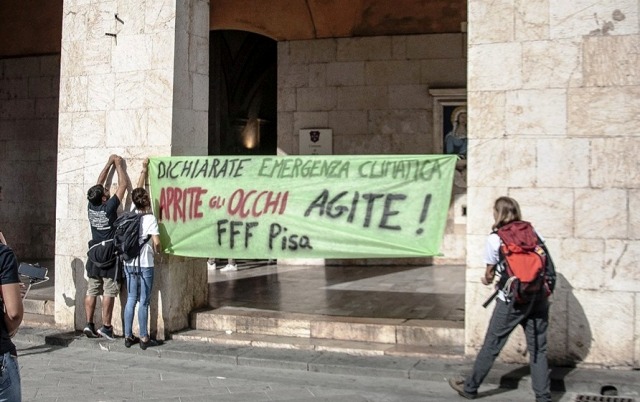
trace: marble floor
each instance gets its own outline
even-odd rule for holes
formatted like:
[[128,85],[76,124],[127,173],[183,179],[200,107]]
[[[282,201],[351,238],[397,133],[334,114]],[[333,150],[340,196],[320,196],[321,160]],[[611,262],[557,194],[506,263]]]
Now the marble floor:
[[238,271],[224,272],[209,270],[209,302],[212,307],[232,306],[301,313],[337,316],[464,321],[464,267],[450,265],[428,266],[289,266],[270,264],[264,262],[238,261]]
[[[238,271],[224,272],[209,270],[209,303],[212,307],[231,306],[290,312],[336,316],[464,321],[465,266],[453,265],[423,266],[295,266],[270,264],[266,261],[238,260]],[[28,298],[38,300],[53,300],[54,290],[54,276],[53,261],[45,261],[42,265],[50,268],[48,275],[50,279],[31,288]],[[226,265],[226,260],[219,260],[218,268]]]

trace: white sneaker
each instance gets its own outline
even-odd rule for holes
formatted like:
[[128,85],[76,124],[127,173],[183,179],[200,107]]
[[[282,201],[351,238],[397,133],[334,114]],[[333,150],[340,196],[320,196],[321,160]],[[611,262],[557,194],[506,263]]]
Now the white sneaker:
[[227,265],[219,271],[224,272],[237,271],[237,265],[233,264],[227,264]]
[[216,269],[216,265],[215,260],[208,260],[207,263],[207,267],[209,271],[215,271]]

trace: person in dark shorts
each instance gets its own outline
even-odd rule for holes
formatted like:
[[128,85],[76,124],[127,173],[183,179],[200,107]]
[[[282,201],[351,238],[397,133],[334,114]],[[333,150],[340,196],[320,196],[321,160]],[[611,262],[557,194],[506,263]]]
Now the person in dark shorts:
[[[129,182],[129,178],[123,166],[124,162],[120,156],[111,155],[99,176],[96,184],[89,189],[87,194],[88,204],[88,218],[91,230],[92,239],[89,243],[89,247],[113,238],[114,230],[114,222],[117,217],[117,210],[123,200]],[[119,264],[117,260],[108,266],[98,267],[89,259],[86,265],[88,280],[87,292],[85,298],[85,311],[87,323],[83,331],[86,336],[93,338],[100,336],[110,340],[114,340],[112,322],[112,315],[115,299],[120,291],[119,278],[120,280]],[[114,166],[118,177],[118,185],[115,195],[111,196],[105,184],[110,171]],[[98,295],[102,297],[102,327],[96,331],[93,319]]]

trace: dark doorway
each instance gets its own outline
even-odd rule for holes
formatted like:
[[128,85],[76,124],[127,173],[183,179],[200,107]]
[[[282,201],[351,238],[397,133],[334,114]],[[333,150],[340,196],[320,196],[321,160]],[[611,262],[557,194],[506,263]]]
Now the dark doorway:
[[267,37],[248,32],[231,30],[215,30],[210,32],[209,144],[208,155],[275,155],[277,146],[277,42]]

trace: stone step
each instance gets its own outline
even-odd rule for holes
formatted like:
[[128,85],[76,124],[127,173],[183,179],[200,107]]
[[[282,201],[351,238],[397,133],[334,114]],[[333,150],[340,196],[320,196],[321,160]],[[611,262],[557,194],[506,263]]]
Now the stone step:
[[[238,342],[244,342],[246,336],[254,342],[256,336],[271,336],[275,337],[312,339],[315,346],[322,340],[356,342],[385,345],[385,349],[391,346],[441,347],[462,348],[464,341],[464,322],[404,319],[360,318],[305,314],[236,307],[223,307],[216,309],[212,309],[193,312],[191,316],[191,329],[209,331],[213,334],[222,333],[227,335],[232,334]],[[305,345],[299,339],[295,345]]]
[[53,316],[55,309],[55,304],[53,300],[28,298],[23,300],[24,312],[29,313],[41,315],[48,315]]
[[220,331],[189,329],[172,334],[171,339],[176,340],[194,342],[203,342],[226,346],[248,347],[326,352],[342,353],[357,356],[395,356],[425,358],[459,359],[464,357],[464,348],[460,346],[432,346],[406,345],[361,341],[352,341],[290,336],[255,334],[231,333]]
[[36,314],[29,312],[25,311],[23,318],[22,326],[25,326],[39,328],[55,328],[55,321],[53,313],[49,314]]

